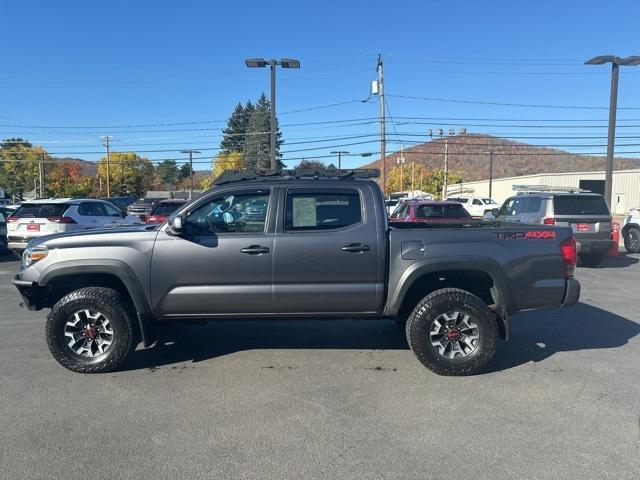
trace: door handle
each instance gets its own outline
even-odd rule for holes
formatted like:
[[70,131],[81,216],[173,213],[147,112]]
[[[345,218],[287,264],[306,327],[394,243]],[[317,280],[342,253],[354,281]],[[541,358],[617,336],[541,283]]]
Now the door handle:
[[251,246],[243,248],[240,251],[243,253],[253,255],[258,255],[268,253],[271,251],[268,247],[263,247],[259,245],[251,245]]
[[348,252],[361,253],[361,252],[370,251],[370,246],[357,243],[353,243],[342,247],[341,246],[341,250]]

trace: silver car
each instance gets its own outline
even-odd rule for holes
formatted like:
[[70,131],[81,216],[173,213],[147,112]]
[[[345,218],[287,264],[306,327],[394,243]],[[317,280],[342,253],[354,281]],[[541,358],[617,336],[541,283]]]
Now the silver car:
[[504,223],[567,226],[572,227],[577,244],[579,257],[583,265],[591,267],[599,265],[613,244],[612,219],[610,211],[602,195],[594,193],[572,192],[527,192],[508,198],[500,208],[497,219]]

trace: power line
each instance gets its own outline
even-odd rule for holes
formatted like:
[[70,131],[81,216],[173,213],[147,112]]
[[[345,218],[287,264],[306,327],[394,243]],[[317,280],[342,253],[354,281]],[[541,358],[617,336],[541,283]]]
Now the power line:
[[[608,110],[608,107],[590,106],[548,105],[515,103],[499,102],[450,99],[431,97],[425,97],[402,95],[396,95],[388,94],[389,97],[429,101],[454,103],[475,104],[484,105],[517,107],[536,108],[577,109],[600,110]],[[640,110],[640,107],[618,107],[618,109],[625,110]]]

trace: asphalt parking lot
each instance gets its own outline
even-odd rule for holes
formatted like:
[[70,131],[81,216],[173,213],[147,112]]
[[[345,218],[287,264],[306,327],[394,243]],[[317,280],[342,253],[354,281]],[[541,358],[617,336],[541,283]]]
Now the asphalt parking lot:
[[137,351],[122,372],[100,375],[77,375],[62,368],[49,356],[44,337],[44,312],[29,312],[18,307],[19,297],[9,281],[18,264],[5,255],[0,262],[0,478],[138,478],[231,478],[254,479],[282,478],[427,479],[462,478],[479,479],[640,478],[640,255],[608,259],[602,267],[576,270],[583,287],[581,304],[567,309],[527,312],[512,317],[512,341],[500,343],[498,353],[486,374],[463,378],[440,377],[423,368],[408,349],[402,329],[387,321],[222,322],[201,326],[174,326],[161,329],[161,342],[154,348]]

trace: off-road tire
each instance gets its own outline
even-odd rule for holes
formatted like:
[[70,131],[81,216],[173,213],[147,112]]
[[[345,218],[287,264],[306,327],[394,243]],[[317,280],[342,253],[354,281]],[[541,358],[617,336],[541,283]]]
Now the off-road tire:
[[579,258],[580,262],[583,266],[591,268],[599,266],[602,262],[606,256],[606,252],[600,252],[602,253],[579,254]]
[[640,228],[634,227],[630,227],[623,235],[625,248],[628,253],[640,253]]
[[[409,318],[406,325],[406,334],[408,343],[420,362],[430,370],[440,375],[457,376],[473,375],[481,371],[489,362],[495,353],[498,335],[497,317],[480,298],[464,290],[453,288],[445,288],[433,292],[422,299],[415,308]],[[478,328],[479,335],[478,342],[474,350],[463,358],[447,358],[439,353],[437,347],[432,345],[430,337],[430,330],[433,323],[439,316],[453,310],[468,314]]]
[[[54,358],[64,367],[72,371],[80,373],[102,373],[112,371],[118,368],[135,348],[137,335],[134,323],[135,314],[130,306],[129,299],[115,289],[102,287],[86,287],[74,291],[61,298],[54,306],[47,317],[46,326],[46,336],[49,349]],[[68,341],[64,334],[65,324],[74,313],[84,309],[97,310],[103,313],[109,320],[113,329],[113,342],[103,354],[90,358],[74,353],[67,345]]]

